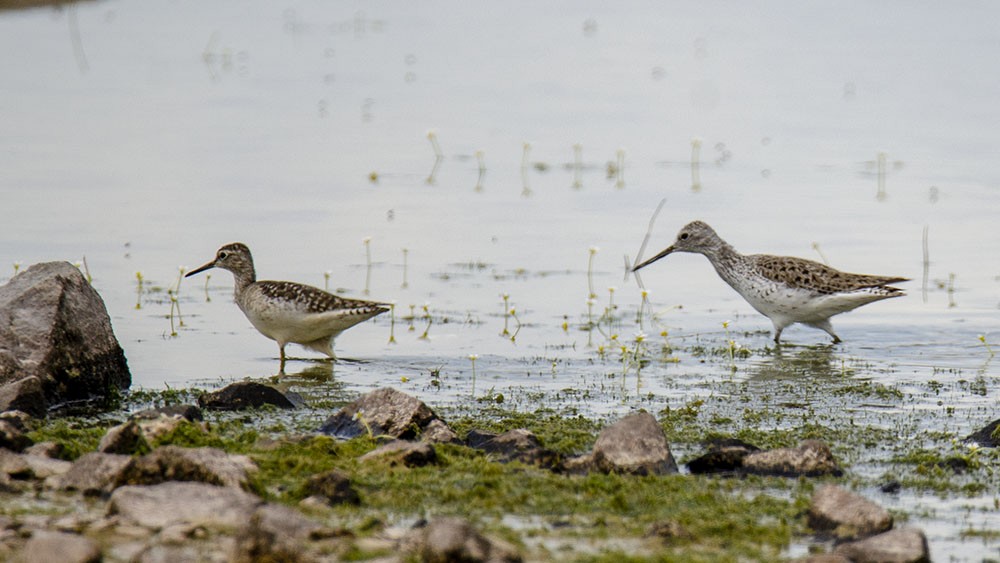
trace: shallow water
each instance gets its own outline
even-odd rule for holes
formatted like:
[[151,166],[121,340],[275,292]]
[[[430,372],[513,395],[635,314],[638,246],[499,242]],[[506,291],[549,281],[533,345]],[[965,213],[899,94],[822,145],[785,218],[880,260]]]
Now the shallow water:
[[[368,4],[107,1],[0,13],[0,187],[6,221],[0,235],[0,272],[51,259],[83,261],[108,306],[138,387],[213,385],[277,372],[276,345],[257,334],[231,302],[231,276],[222,271],[182,281],[173,330],[167,288],[176,286],[180,267],[191,269],[210,259],[219,245],[238,239],[252,247],[261,278],[289,279],[396,303],[395,326],[386,315],[340,336],[334,377],[349,392],[393,385],[444,409],[501,393],[510,408],[553,406],[613,418],[640,406],[654,412],[708,396],[775,391],[766,407],[806,416],[898,428],[900,441],[943,445],[928,432],[963,436],[994,419],[997,365],[978,336],[999,349],[1000,274],[998,138],[1000,75],[989,71],[1000,52],[994,29],[1000,7],[985,2],[952,7],[904,3],[827,7],[789,2],[751,8],[725,3],[701,3],[663,8],[648,4]],[[770,325],[727,287],[700,255],[674,255],[642,272],[653,306],[636,322],[641,296],[634,280],[624,280],[624,256],[635,256],[658,201],[667,200],[654,226],[646,257],[670,243],[678,228],[695,217],[706,220],[739,250],[820,258],[843,270],[907,276],[909,294],[833,319],[845,344],[830,349],[822,332],[793,326],[781,355],[759,353],[770,344]],[[960,538],[963,530],[1000,530],[993,492],[954,499],[908,491],[876,498],[927,530],[936,561],[1000,556],[1000,541]],[[826,397],[845,377],[898,389],[905,400]],[[702,361],[692,348],[723,349],[731,339],[756,352],[747,359]],[[631,348],[642,331],[650,351],[642,371],[622,364],[618,341]],[[886,458],[852,460],[852,472],[872,481],[889,470]],[[293,346],[288,372],[331,368]],[[583,331],[609,306],[612,286],[616,321]],[[658,356],[662,330],[675,349],[669,362]],[[624,150],[623,176],[606,174]],[[429,131],[434,131],[444,157],[436,161]],[[705,406],[724,417],[724,400]],[[929,260],[924,284],[924,229]]]

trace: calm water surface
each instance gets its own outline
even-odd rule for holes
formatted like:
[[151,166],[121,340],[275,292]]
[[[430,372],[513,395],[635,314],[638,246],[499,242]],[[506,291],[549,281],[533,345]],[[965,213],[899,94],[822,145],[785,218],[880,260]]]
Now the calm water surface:
[[[209,385],[275,374],[277,346],[255,332],[231,301],[232,276],[222,271],[182,282],[172,329],[167,289],[177,287],[179,271],[209,261],[219,245],[240,239],[253,249],[260,278],[289,279],[397,304],[395,325],[385,316],[343,334],[335,347],[348,361],[332,368],[335,381],[356,392],[391,384],[441,407],[500,392],[513,408],[570,407],[591,415],[615,417],[639,406],[655,412],[737,386],[774,393],[773,402],[809,403],[818,419],[847,415],[900,432],[900,440],[940,447],[927,433],[965,435],[996,417],[997,367],[979,336],[998,349],[1000,173],[997,158],[1000,87],[997,6],[984,2],[953,7],[893,2],[828,6],[781,1],[762,8],[718,1],[665,7],[642,3],[423,3],[107,2],[0,12],[0,185],[5,219],[0,234],[0,280],[37,261],[84,261],[109,309],[138,387]],[[784,333],[796,347],[735,362],[699,361],[691,347],[721,348],[730,340],[757,351],[769,344],[770,323],[729,290],[700,255],[674,255],[643,272],[652,305],[637,322],[642,295],[634,280],[624,280],[624,256],[635,256],[658,201],[664,200],[646,256],[669,244],[679,227],[697,217],[710,223],[739,250],[805,256],[850,271],[908,276],[908,295],[834,319],[845,345],[830,349],[822,332],[796,327]],[[1000,530],[994,491],[955,499],[912,493],[877,498],[927,530],[936,559],[976,560],[1000,555],[997,540],[961,539],[967,530]],[[824,381],[846,376],[899,389],[908,399],[852,403],[823,397]],[[654,361],[623,379],[619,341],[632,347],[639,332],[658,345],[665,329],[679,361]],[[873,479],[888,470],[876,460],[855,459],[852,472]],[[308,360],[290,362],[288,372],[331,369],[307,352],[289,349]],[[581,330],[612,304],[617,320],[594,331]],[[814,381],[815,396],[803,391],[802,379]],[[608,172],[621,159],[621,176]]]

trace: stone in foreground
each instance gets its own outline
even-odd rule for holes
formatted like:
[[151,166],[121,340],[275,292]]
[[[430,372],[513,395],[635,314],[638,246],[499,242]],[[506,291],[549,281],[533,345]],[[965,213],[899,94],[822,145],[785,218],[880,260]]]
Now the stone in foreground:
[[62,475],[53,476],[47,484],[56,488],[64,490],[75,490],[89,496],[97,496],[110,494],[122,480],[123,476],[133,460],[132,456],[92,452],[83,455],[74,462],[67,472]]
[[808,515],[809,527],[819,532],[829,532],[838,539],[855,539],[867,537],[887,531],[892,528],[893,518],[885,508],[863,497],[835,485],[825,485],[814,493]]
[[921,529],[913,528],[899,528],[862,540],[839,545],[834,551],[835,554],[843,555],[855,563],[928,563],[930,559],[926,537]]
[[758,447],[737,439],[730,438],[714,440],[708,443],[708,451],[703,455],[688,462],[687,467],[692,474],[735,473],[743,468],[743,460],[748,454],[760,451]]
[[432,520],[423,528],[415,530],[408,540],[408,551],[421,561],[429,563],[471,562],[511,563],[523,561],[521,557],[512,546],[500,541],[487,538],[474,529],[468,521],[455,517],[440,517]]
[[562,469],[562,460],[559,454],[543,447],[535,434],[526,429],[514,429],[498,435],[476,431],[471,431],[467,437],[467,445],[482,450],[498,461],[505,463],[515,461],[544,468],[558,471]]
[[366,394],[349,404],[327,419],[320,429],[321,432],[341,438],[350,439],[368,433],[376,437],[383,436],[401,439],[414,439],[434,420],[439,420],[436,414],[423,402],[393,388],[382,388]]
[[435,463],[437,459],[436,451],[432,445],[426,442],[413,442],[402,440],[393,440],[365,454],[359,458],[359,462],[383,461],[392,466],[401,465],[407,467],[420,467]]
[[244,381],[231,384],[218,391],[204,394],[199,397],[198,401],[201,408],[220,410],[243,410],[253,408],[258,408],[269,405],[285,409],[292,409],[296,407],[291,400],[280,391],[273,387],[256,382]]
[[23,559],[27,562],[91,563],[97,563],[101,561],[101,552],[97,543],[90,539],[76,534],[48,531],[35,531],[24,547]]
[[160,447],[150,453],[136,459],[128,468],[123,478],[123,483],[134,485],[145,485],[161,483],[167,481],[193,481],[222,486],[249,489],[249,479],[251,474],[257,471],[257,465],[247,456],[229,454],[220,449],[208,447],[190,448],[169,445]]
[[970,443],[974,443],[982,447],[997,447],[1000,443],[1000,418],[990,423],[986,426],[967,437],[965,441]]
[[74,401],[106,400],[132,383],[124,353],[113,333],[109,317],[103,301],[77,268],[66,262],[51,262],[33,265],[0,288],[0,384],[32,376],[39,378],[49,408]]
[[118,515],[124,520],[150,529],[160,529],[171,525],[184,523],[212,527],[236,528],[244,524],[252,513],[263,502],[258,498],[234,487],[221,487],[202,483],[170,481],[156,485],[146,486],[127,486],[116,489],[111,496],[108,508],[109,515]]
[[590,454],[568,461],[565,468],[572,473],[584,473],[591,470],[606,473],[618,473],[638,475],[663,475],[677,472],[678,468],[670,450],[669,444],[663,431],[653,415],[645,412],[641,412],[626,416],[601,432]]
[[32,375],[0,385],[0,411],[18,410],[40,419],[46,415],[48,404],[43,392],[42,383],[38,377]]
[[312,496],[320,497],[328,504],[351,504],[355,505],[360,504],[360,498],[353,486],[347,473],[335,469],[326,472],[314,475],[308,479],[305,485],[306,493]]
[[743,470],[747,473],[762,475],[769,475],[791,477],[797,477],[801,476],[812,477],[824,475],[838,475],[842,473],[828,446],[823,442],[816,440],[804,440],[797,448],[779,448],[765,451],[750,453],[743,458]]

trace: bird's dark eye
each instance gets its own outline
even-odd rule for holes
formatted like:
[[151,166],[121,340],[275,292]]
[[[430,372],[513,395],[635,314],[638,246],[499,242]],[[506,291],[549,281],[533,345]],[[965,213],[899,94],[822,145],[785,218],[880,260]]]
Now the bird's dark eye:
[[686,240],[689,236],[689,234],[685,232],[686,233],[682,233],[679,238],[682,240]]
[[218,259],[225,259],[228,255],[228,253],[223,251],[218,253]]

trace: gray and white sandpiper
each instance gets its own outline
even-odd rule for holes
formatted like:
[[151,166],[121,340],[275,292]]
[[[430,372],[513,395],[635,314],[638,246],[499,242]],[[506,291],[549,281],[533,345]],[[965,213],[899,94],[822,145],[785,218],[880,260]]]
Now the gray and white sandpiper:
[[636,271],[674,252],[688,252],[702,254],[708,258],[720,277],[741,295],[752,307],[772,321],[775,330],[774,341],[779,344],[782,331],[792,323],[799,323],[826,331],[836,343],[842,342],[830,324],[830,317],[872,302],[905,295],[902,290],[888,285],[893,283],[907,281],[909,278],[846,273],[808,259],[761,254],[743,255],[719,237],[708,224],[695,220],[682,228],[673,244],[653,257],[633,267]]
[[212,261],[186,274],[186,278],[211,268],[221,268],[233,273],[235,281],[235,301],[247,318],[260,333],[278,343],[280,352],[281,372],[284,371],[286,343],[296,343],[336,359],[333,349],[334,339],[344,330],[389,310],[389,304],[364,300],[344,298],[314,287],[289,281],[257,281],[251,251],[245,244],[237,242],[220,247]]

